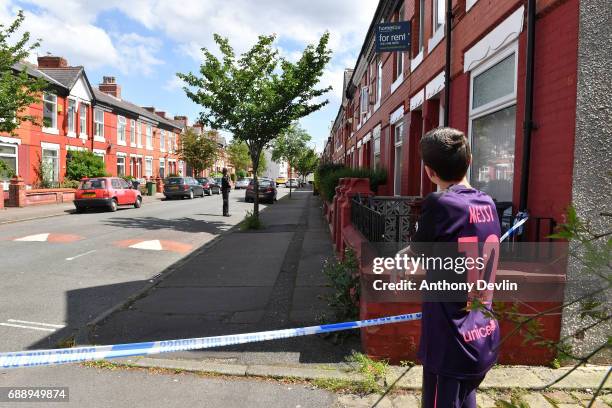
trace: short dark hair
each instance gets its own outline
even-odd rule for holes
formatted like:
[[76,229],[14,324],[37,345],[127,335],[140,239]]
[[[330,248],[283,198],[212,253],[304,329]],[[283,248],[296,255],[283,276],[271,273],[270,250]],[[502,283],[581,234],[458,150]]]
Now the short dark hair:
[[424,163],[438,174],[439,178],[445,181],[457,181],[462,179],[466,174],[471,161],[471,153],[468,141],[464,133],[456,129],[448,127],[440,127],[427,132],[421,139],[420,144],[421,156]]

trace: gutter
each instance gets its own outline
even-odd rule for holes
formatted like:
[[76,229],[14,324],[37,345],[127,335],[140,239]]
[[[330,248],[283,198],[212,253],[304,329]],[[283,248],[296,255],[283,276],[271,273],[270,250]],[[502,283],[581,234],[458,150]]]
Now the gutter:
[[443,127],[449,127],[450,101],[451,67],[451,46],[452,40],[451,36],[452,30],[451,23],[452,25],[452,0],[447,0],[446,3],[445,40],[446,47],[445,54],[446,52],[445,61],[445,75],[444,105]]
[[530,159],[531,153],[531,141],[532,131],[535,127],[533,122],[534,66],[535,30],[536,6],[536,0],[528,0],[527,7],[527,46],[526,69],[525,94],[524,119],[523,126],[523,151],[521,167],[521,178],[520,191],[519,210],[523,211],[527,209]]

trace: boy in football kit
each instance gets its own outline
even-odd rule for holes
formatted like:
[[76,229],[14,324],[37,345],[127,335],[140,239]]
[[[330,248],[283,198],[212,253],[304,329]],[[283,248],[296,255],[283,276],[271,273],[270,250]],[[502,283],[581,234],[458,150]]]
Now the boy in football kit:
[[[491,283],[495,278],[499,248],[500,227],[494,202],[488,195],[471,187],[465,177],[471,161],[471,151],[465,135],[454,128],[437,128],[423,135],[420,144],[422,158],[428,178],[439,187],[438,191],[428,195],[423,201],[417,230],[410,245],[410,252],[417,255],[430,250],[429,256],[441,255],[440,251],[431,248],[451,245],[458,256],[468,257],[464,252],[469,245],[476,245],[476,255],[472,246],[471,255],[483,257],[483,242],[489,250],[484,270],[473,270],[461,274],[455,271],[444,271],[449,281],[483,279]],[[466,293],[464,298],[447,297],[425,298],[422,307],[422,329],[418,354],[424,369],[423,377],[422,404],[424,408],[476,408],[476,390],[487,372],[496,361],[499,338],[498,322],[480,308],[468,308],[468,298]],[[428,282],[442,277],[439,271],[427,270],[425,275]],[[485,306],[490,308],[490,302],[484,302]]]

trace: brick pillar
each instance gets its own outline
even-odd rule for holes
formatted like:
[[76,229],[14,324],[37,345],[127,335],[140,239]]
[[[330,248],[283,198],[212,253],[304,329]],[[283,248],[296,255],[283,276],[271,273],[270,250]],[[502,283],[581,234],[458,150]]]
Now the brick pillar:
[[159,177],[157,177],[155,181],[156,181],[156,191],[159,193],[163,192],[164,185],[163,183],[163,179]]
[[345,186],[345,179],[341,178],[338,185],[335,190],[335,193],[333,201],[333,206],[332,223],[333,227],[332,232],[332,238],[334,245],[335,249],[341,254],[341,250],[340,249],[342,240],[341,231],[340,219],[339,212],[341,202],[344,198]]
[[374,194],[370,189],[369,179],[365,178],[348,178],[344,179],[340,179],[343,181],[343,187],[337,202],[337,221],[338,231],[335,242],[337,252],[343,257],[345,246],[345,241],[342,233],[343,229],[351,224],[351,202],[354,196],[358,194],[365,196],[371,196]]
[[4,193],[3,189],[1,190],[0,191],[0,210],[3,210],[4,208]]
[[17,175],[11,179],[9,187],[9,206],[16,207],[25,207],[26,203],[25,184],[23,180],[24,179]]

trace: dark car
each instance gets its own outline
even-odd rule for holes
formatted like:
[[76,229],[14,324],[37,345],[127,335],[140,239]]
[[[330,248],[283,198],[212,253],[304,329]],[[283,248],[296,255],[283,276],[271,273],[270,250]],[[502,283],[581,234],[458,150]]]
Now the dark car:
[[214,179],[210,178],[202,177],[196,178],[196,179],[200,184],[203,188],[205,193],[208,195],[216,194],[220,194],[220,187],[216,182]]
[[203,197],[205,193],[203,188],[198,181],[191,177],[171,177],[166,179],[164,185],[164,196],[168,199],[177,198],[187,198],[192,199],[195,197]]
[[140,208],[142,204],[142,197],[140,191],[136,189],[124,179],[115,177],[103,177],[95,178],[83,179],[75,193],[75,197],[74,204],[77,212],[82,212],[88,208],[101,207],[109,209],[111,211],[116,211],[119,206],[133,206],[136,208]]
[[[273,181],[268,179],[258,180],[259,186],[259,197],[260,201],[264,202],[268,202],[272,205],[277,198],[277,190],[276,183]],[[253,202],[255,197],[254,192],[254,181],[251,181],[248,186],[245,193],[245,202]]]

